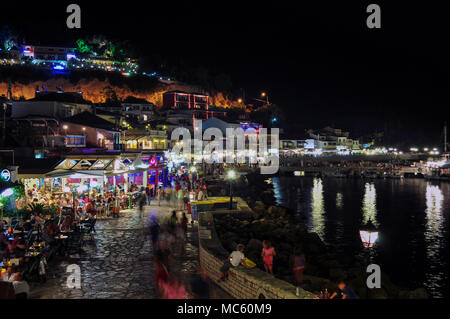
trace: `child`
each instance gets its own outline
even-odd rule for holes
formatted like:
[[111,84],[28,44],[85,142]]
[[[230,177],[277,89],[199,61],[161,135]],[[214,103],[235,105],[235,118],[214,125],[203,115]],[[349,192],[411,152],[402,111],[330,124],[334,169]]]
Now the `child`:
[[217,281],[220,282],[225,281],[228,277],[229,273],[229,269],[232,267],[237,267],[240,265],[244,266],[245,268],[249,268],[246,263],[245,260],[244,249],[244,245],[240,244],[238,244],[236,250],[237,251],[233,251],[220,269],[222,275],[220,279]]
[[264,240],[263,243],[263,247],[261,255],[263,259],[266,272],[267,272],[273,275],[273,257],[277,255],[276,254],[274,247],[272,247],[270,241]]

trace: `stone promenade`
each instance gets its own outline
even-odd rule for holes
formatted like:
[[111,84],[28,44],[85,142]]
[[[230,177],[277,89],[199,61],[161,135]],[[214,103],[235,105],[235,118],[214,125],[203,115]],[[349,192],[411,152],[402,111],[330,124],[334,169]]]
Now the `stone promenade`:
[[[156,214],[162,224],[173,209],[162,203],[160,208],[153,201],[151,206],[146,206],[142,217],[137,210],[125,210],[121,212],[120,218],[97,220],[96,228],[97,232],[94,236],[95,241],[86,243],[81,254],[73,255],[65,258],[57,257],[49,263],[48,280],[43,284],[31,283],[30,298],[67,298],[71,299],[84,298],[88,299],[97,298],[134,298],[138,299],[159,298],[154,280],[153,250],[148,231],[149,218],[151,214]],[[196,225],[192,226],[189,224],[184,253],[177,247],[173,253],[172,271],[175,276],[183,281],[188,282],[192,275],[197,273],[198,257],[198,234]],[[78,264],[81,269],[81,289],[69,289],[66,284],[68,275],[65,270],[69,264]],[[216,292],[218,298],[229,298],[229,296],[218,288]]]

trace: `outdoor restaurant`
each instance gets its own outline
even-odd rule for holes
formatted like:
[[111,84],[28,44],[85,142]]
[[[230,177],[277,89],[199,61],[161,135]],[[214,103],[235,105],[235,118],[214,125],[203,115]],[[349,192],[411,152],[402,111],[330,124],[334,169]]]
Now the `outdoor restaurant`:
[[136,203],[139,196],[145,188],[165,187],[170,181],[169,170],[166,165],[164,156],[156,154],[147,155],[140,153],[87,154],[69,155],[62,160],[57,161],[51,170],[43,171],[36,170],[30,171],[18,169],[14,174],[14,181],[11,180],[11,172],[6,169],[2,170],[0,184],[0,206],[1,210],[0,227],[0,267],[2,276],[11,273],[15,278],[9,282],[0,282],[0,296],[7,298],[28,297],[29,289],[28,283],[39,282],[46,279],[47,261],[55,255],[65,256],[80,252],[85,242],[92,239],[91,233],[95,231],[97,217],[107,216],[118,217],[121,209],[132,208]]
[[21,203],[17,203],[20,208],[31,203],[54,203],[61,207],[65,206],[74,207],[74,201],[84,198],[95,199],[99,197],[106,198],[113,195],[127,195],[129,200],[123,207],[130,206],[133,199],[141,190],[148,187],[152,190],[160,186],[165,187],[169,182],[169,172],[163,155],[157,154],[149,155],[137,152],[133,153],[119,153],[69,155],[64,159],[58,162],[51,171],[32,173],[21,173],[20,168],[18,175],[20,181],[24,186],[25,196]]

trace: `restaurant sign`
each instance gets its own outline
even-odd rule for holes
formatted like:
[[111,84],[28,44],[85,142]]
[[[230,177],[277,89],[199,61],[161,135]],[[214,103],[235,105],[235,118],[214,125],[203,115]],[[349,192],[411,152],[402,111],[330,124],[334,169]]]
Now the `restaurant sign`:
[[11,174],[9,170],[5,169],[3,169],[0,174],[1,181],[2,180],[7,182],[10,181],[11,177]]

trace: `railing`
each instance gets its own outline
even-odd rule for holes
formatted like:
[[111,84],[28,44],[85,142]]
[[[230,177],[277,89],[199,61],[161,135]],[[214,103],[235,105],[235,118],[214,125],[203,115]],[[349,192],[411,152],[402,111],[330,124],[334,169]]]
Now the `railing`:
[[65,138],[65,146],[68,147],[86,147],[86,136],[78,135],[67,135]]

